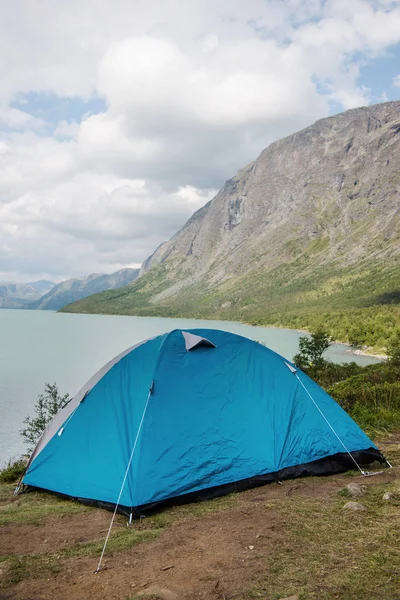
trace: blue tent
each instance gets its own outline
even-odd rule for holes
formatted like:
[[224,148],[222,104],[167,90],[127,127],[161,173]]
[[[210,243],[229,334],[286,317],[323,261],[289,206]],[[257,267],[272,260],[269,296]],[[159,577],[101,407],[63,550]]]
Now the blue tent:
[[140,514],[161,503],[207,498],[285,478],[314,474],[327,474],[365,466],[376,460],[384,463],[384,458],[374,444],[340,406],[311,379],[283,357],[260,344],[243,337],[218,330],[195,329],[186,331],[176,330],[143,342],[119,355],[96,374],[54,419],[40,440],[30,459],[22,484],[52,491],[85,501],[111,507],[118,505],[121,512]]

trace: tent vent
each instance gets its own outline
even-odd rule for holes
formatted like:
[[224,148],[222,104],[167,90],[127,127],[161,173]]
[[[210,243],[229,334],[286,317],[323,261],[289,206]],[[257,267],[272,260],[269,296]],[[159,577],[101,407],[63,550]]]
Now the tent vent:
[[211,341],[206,338],[184,331],[181,331],[185,341],[185,345],[187,352],[197,348],[201,346],[215,348],[216,346]]

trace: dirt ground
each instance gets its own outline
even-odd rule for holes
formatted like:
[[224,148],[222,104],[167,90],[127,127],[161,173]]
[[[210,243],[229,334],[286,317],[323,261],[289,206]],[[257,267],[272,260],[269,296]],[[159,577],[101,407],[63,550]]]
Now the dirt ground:
[[[282,485],[272,484],[205,503],[173,508],[134,523],[129,530],[155,533],[132,547],[111,547],[106,554],[101,573],[94,574],[99,556],[98,548],[105,537],[112,515],[108,511],[78,506],[75,513],[62,514],[63,506],[71,502],[63,501],[49,515],[41,513],[36,522],[30,523],[18,518],[18,511],[12,513],[13,522],[5,522],[0,529],[0,598],[24,600],[129,600],[146,596],[163,600],[207,599],[212,600],[259,598],[271,599],[280,597],[280,587],[273,588],[274,567],[283,555],[294,551],[293,561],[295,565],[297,550],[308,540],[309,548],[321,537],[319,544],[324,544],[322,527],[320,532],[313,530],[313,509],[322,519],[323,511],[332,516],[331,528],[336,528],[335,520],[349,519],[342,510],[343,504],[350,499],[339,495],[347,484],[355,482],[365,486],[367,498],[378,498],[384,489],[395,489],[400,481],[400,469],[396,467],[373,477],[365,478],[356,474],[285,481]],[[397,507],[393,507],[386,515],[386,507],[375,507],[369,499],[370,507],[361,517],[355,513],[350,519],[363,519],[362,526],[370,526],[374,519],[395,519]],[[299,590],[299,598],[319,598],[316,588],[306,588],[295,575],[287,583],[288,592]],[[25,511],[32,493],[16,499],[6,492],[1,498],[0,507],[7,513],[19,501]],[[130,533],[123,517],[118,517],[113,529],[125,540]],[[357,598],[335,595],[334,585],[330,582],[331,590],[321,592],[321,598]],[[297,533],[302,509],[308,531]],[[400,449],[399,440],[392,439],[385,449],[396,449],[395,456]],[[384,596],[370,596],[386,600],[400,599],[400,595]],[[351,521],[345,521],[341,540],[345,539],[346,528],[351,529]],[[373,487],[380,493],[372,495]]]

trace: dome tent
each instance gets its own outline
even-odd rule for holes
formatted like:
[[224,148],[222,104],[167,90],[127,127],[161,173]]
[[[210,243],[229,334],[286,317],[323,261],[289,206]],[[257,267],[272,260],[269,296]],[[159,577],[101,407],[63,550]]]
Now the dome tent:
[[122,512],[136,516],[161,503],[207,498],[281,479],[298,476],[335,473],[385,460],[374,444],[338,404],[313,381],[283,357],[260,344],[243,337],[219,330],[196,329],[186,331],[176,330],[145,341],[127,350],[105,365],[55,417],[41,438],[31,457],[22,483],[107,507],[117,507]]

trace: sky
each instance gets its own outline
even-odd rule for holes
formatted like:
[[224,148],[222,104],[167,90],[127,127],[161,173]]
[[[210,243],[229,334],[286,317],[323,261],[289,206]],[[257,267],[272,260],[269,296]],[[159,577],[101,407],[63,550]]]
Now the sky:
[[0,0],[0,281],[30,282],[43,278],[58,281],[95,272],[112,272],[122,267],[139,265],[163,241],[170,238],[196,210],[209,201],[223,184],[271,142],[327,116],[354,107],[400,98],[400,0],[131,0],[12,0]]

